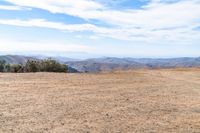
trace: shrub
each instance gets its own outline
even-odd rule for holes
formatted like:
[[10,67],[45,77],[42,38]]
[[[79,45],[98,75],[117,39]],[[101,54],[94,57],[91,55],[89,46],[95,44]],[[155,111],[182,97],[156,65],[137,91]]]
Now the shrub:
[[4,68],[4,72],[11,72],[11,65],[10,64],[6,64]]
[[24,66],[20,64],[13,64],[15,65],[11,65],[10,68],[10,72],[19,73],[25,72],[24,71]]
[[57,61],[50,59],[46,59],[48,60],[43,60],[39,62],[40,70],[42,72],[67,72],[68,68],[67,65],[58,63]]
[[4,72],[4,70],[6,62],[5,60],[0,60],[0,72]]
[[68,66],[64,64],[60,64],[60,63],[54,60],[50,59],[45,59],[47,60],[42,60],[38,61],[34,60],[28,60],[24,65],[20,64],[15,64],[9,65],[11,64],[6,64],[6,62],[4,61],[0,61],[0,72],[12,72],[16,73],[29,72],[67,72],[68,70]]
[[28,60],[24,67],[24,72],[39,72],[40,70],[39,62],[38,61]]

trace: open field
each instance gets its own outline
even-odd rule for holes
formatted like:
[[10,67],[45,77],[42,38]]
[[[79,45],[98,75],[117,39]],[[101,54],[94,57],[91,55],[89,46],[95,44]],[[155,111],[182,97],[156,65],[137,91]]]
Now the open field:
[[0,132],[15,132],[19,133],[32,132],[40,133],[41,132],[65,133],[72,132],[90,133],[97,132],[107,133],[118,132],[168,132],[200,132],[200,69],[169,69],[167,70],[143,70],[119,72],[95,74],[62,74],[46,73],[24,74],[0,74]]

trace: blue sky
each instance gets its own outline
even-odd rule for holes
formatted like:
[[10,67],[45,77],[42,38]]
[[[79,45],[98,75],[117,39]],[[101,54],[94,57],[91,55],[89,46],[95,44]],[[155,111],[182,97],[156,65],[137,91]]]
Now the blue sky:
[[35,54],[55,56],[66,56],[76,58],[86,58],[107,56],[124,57],[171,57],[200,56],[200,0],[56,0],[0,0],[0,54],[21,54],[30,55]]

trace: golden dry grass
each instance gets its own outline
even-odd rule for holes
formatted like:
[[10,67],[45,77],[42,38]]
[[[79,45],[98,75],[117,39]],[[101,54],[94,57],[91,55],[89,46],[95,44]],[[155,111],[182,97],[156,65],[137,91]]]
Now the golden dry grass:
[[46,73],[24,74],[0,74],[0,132],[15,132],[19,133],[34,132],[38,133],[43,132],[63,133],[74,132],[88,133],[99,132],[105,133],[116,132],[175,132],[200,132],[200,69],[172,69],[170,70],[146,70],[128,71],[107,73],[95,74],[64,74]]

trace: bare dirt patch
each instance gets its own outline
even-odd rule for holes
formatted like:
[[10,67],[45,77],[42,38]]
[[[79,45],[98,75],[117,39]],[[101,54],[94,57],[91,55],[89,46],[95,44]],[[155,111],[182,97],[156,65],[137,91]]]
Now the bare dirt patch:
[[177,70],[143,70],[119,72],[95,74],[68,74],[46,73],[24,74],[0,74],[0,132],[17,132],[21,133],[30,132],[56,132],[60,133],[71,132],[117,132],[188,132],[200,132],[200,73],[199,69],[192,69],[188,70],[181,69]]

